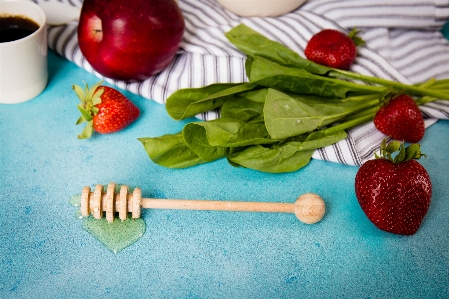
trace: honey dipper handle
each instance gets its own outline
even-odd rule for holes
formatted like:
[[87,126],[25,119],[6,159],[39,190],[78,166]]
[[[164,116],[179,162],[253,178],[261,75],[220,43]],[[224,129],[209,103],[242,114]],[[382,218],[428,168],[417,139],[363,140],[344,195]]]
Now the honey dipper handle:
[[193,210],[228,211],[262,212],[270,212],[295,213],[295,205],[290,203],[255,202],[220,201],[208,200],[193,200],[171,199],[161,199],[143,198],[141,204],[142,208],[163,209]]

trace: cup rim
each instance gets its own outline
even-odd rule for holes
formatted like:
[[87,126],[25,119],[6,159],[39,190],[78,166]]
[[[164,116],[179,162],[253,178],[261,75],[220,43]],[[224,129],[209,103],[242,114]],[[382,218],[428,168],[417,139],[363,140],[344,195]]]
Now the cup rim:
[[32,18],[25,14],[2,12],[0,10],[0,16],[3,15],[13,15],[24,16],[28,18],[33,20],[34,22],[38,23],[39,27],[38,29],[29,35],[25,37],[15,40],[7,42],[0,43],[0,47],[3,45],[9,45],[13,43],[20,43],[24,42],[29,39],[38,34],[40,34],[41,31],[46,30],[46,15],[42,8],[37,4],[31,1],[15,0],[0,0],[0,4],[8,3],[9,4],[17,4],[21,5],[30,6],[34,8],[41,15],[42,19],[42,24],[41,24],[33,18]]

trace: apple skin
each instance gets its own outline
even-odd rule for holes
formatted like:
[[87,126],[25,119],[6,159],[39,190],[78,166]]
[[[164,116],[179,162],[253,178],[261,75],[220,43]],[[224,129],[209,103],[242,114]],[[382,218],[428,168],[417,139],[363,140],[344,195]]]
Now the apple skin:
[[106,77],[117,80],[132,81],[142,81],[162,71],[170,64],[179,48],[185,29],[184,17],[175,0],[84,0],[80,16],[78,30],[78,40],[81,51],[94,70]]

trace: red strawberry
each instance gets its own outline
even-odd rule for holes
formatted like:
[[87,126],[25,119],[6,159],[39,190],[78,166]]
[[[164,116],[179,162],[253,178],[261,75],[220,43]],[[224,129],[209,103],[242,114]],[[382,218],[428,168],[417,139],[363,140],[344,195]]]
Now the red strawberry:
[[84,90],[77,85],[73,85],[73,89],[82,102],[77,106],[82,115],[78,120],[77,124],[88,122],[82,134],[77,137],[82,139],[91,137],[93,131],[104,134],[116,132],[126,127],[139,117],[140,111],[134,104],[118,91],[107,86],[102,86],[100,81],[89,89],[87,83]]
[[[376,155],[376,159],[367,161],[361,166],[356,175],[355,182],[355,190],[358,201],[362,209],[371,222],[376,225],[379,229],[396,234],[411,235],[417,231],[429,207],[432,194],[432,187],[429,175],[423,166],[415,160],[421,158],[420,146],[417,144],[412,144],[406,148],[398,141],[394,141],[386,145],[385,140],[381,146],[381,157]],[[397,151],[400,151],[393,160],[391,155]]]
[[377,112],[374,119],[374,123],[377,129],[386,135],[394,139],[411,143],[415,143],[420,141],[423,138],[425,130],[424,120],[417,104],[410,96],[403,94],[396,97],[391,100]]
[[339,69],[348,70],[357,56],[357,52],[356,47],[365,43],[357,34],[358,32],[355,28],[347,35],[339,31],[332,29],[324,29],[312,37],[309,41],[305,49],[305,56],[310,60],[320,64]]

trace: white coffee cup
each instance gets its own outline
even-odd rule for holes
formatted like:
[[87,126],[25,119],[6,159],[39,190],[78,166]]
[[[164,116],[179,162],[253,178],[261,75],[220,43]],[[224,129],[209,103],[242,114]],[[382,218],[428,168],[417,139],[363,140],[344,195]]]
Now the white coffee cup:
[[46,87],[48,79],[47,52],[47,39],[46,16],[43,10],[36,4],[30,1],[6,1],[0,0],[0,16],[11,15],[24,16],[32,20],[39,25],[39,29],[26,37],[13,41],[0,43],[0,104],[11,104],[24,102],[32,99],[39,95]]

